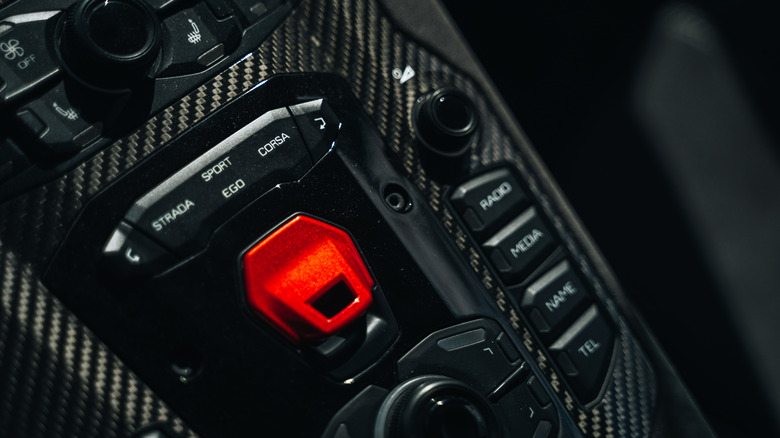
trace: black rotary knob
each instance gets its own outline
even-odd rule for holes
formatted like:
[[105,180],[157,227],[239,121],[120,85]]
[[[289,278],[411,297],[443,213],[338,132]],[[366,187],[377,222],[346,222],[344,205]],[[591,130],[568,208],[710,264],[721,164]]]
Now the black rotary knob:
[[161,41],[159,20],[153,10],[143,0],[81,0],[66,12],[60,42],[60,51],[67,68],[79,79],[96,88],[108,90],[115,90],[128,88],[143,80],[148,74],[159,53]]
[[501,430],[495,414],[487,400],[463,382],[442,376],[429,375],[416,378],[402,384],[390,393],[381,407],[375,430],[375,437],[380,438],[500,438]]
[[418,136],[425,146],[434,153],[447,157],[456,157],[467,151],[475,138],[478,129],[479,121],[476,109],[473,102],[464,94],[454,89],[440,89],[420,97],[414,109],[413,119]]

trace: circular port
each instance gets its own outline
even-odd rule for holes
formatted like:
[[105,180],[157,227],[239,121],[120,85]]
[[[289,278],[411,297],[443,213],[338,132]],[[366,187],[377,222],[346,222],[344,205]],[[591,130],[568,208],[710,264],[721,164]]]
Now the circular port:
[[412,202],[409,193],[404,188],[397,184],[389,184],[384,191],[384,199],[387,206],[394,211],[400,213],[408,212],[412,206]]

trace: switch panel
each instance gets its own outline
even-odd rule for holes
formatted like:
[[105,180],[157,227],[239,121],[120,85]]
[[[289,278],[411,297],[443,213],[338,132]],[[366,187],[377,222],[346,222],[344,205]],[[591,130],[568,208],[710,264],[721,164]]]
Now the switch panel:
[[[180,259],[189,257],[205,248],[214,230],[250,202],[280,184],[297,181],[314,166],[310,150],[320,158],[331,148],[338,134],[340,124],[335,114],[323,99],[319,99],[306,106],[296,105],[297,118],[293,118],[288,108],[280,108],[265,113],[220,142],[135,201],[123,220]],[[319,124],[320,117],[327,126],[321,133],[312,133],[311,122]],[[173,260],[167,257],[151,265],[161,272],[168,267],[163,264],[163,260],[172,264]],[[114,274],[136,276],[137,268],[132,270],[113,270]],[[304,123],[302,130],[297,126]]]

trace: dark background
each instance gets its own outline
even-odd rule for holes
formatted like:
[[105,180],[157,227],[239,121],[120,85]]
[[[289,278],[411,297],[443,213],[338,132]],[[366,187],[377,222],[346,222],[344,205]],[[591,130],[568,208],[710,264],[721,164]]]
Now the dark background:
[[[723,267],[711,264],[692,234],[698,224],[685,215],[677,191],[630,103],[638,68],[658,16],[664,8],[679,6],[692,7],[713,27],[754,112],[753,116],[775,146],[780,144],[777,102],[780,96],[777,15],[768,2],[723,0],[683,4],[654,1],[530,2],[478,2],[454,0],[444,2],[526,132],[616,272],[627,293],[653,331],[720,436],[779,436],[777,413],[766,394],[774,389],[763,383],[746,351],[741,322],[721,297],[732,292],[712,274]],[[765,336],[780,340],[780,323]],[[780,294],[780,286],[767,284],[766,294]],[[762,253],[755,253],[755,260],[760,263]]]

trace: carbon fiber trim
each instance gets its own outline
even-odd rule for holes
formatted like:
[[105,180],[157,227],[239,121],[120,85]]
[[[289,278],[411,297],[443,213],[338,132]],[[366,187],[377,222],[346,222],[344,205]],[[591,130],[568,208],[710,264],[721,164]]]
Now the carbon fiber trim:
[[[648,436],[656,394],[655,377],[643,353],[618,314],[612,300],[551,202],[541,189],[538,179],[495,117],[473,81],[398,31],[375,1],[341,0],[307,0],[258,50],[160,114],[131,135],[104,150],[63,177],[0,206],[0,256],[3,272],[2,306],[0,316],[0,429],[9,437],[66,436],[93,437],[119,437],[150,421],[166,422],[186,436],[194,436],[175,415],[84,327],[40,282],[42,270],[86,201],[152,152],[211,113],[271,75],[290,72],[335,72],[346,79],[385,139],[391,153],[397,156],[406,174],[427,198],[430,206],[491,295],[525,341],[526,346],[585,436]],[[407,119],[416,98],[422,93],[446,85],[460,89],[477,101],[484,127],[480,149],[472,151],[469,165],[474,169],[503,161],[515,164],[562,236],[568,249],[620,327],[611,381],[600,404],[587,411],[575,403],[502,290],[470,241],[442,200],[447,188],[428,179],[413,146],[414,134]],[[392,69],[411,65],[418,74],[404,85],[392,78]]]

